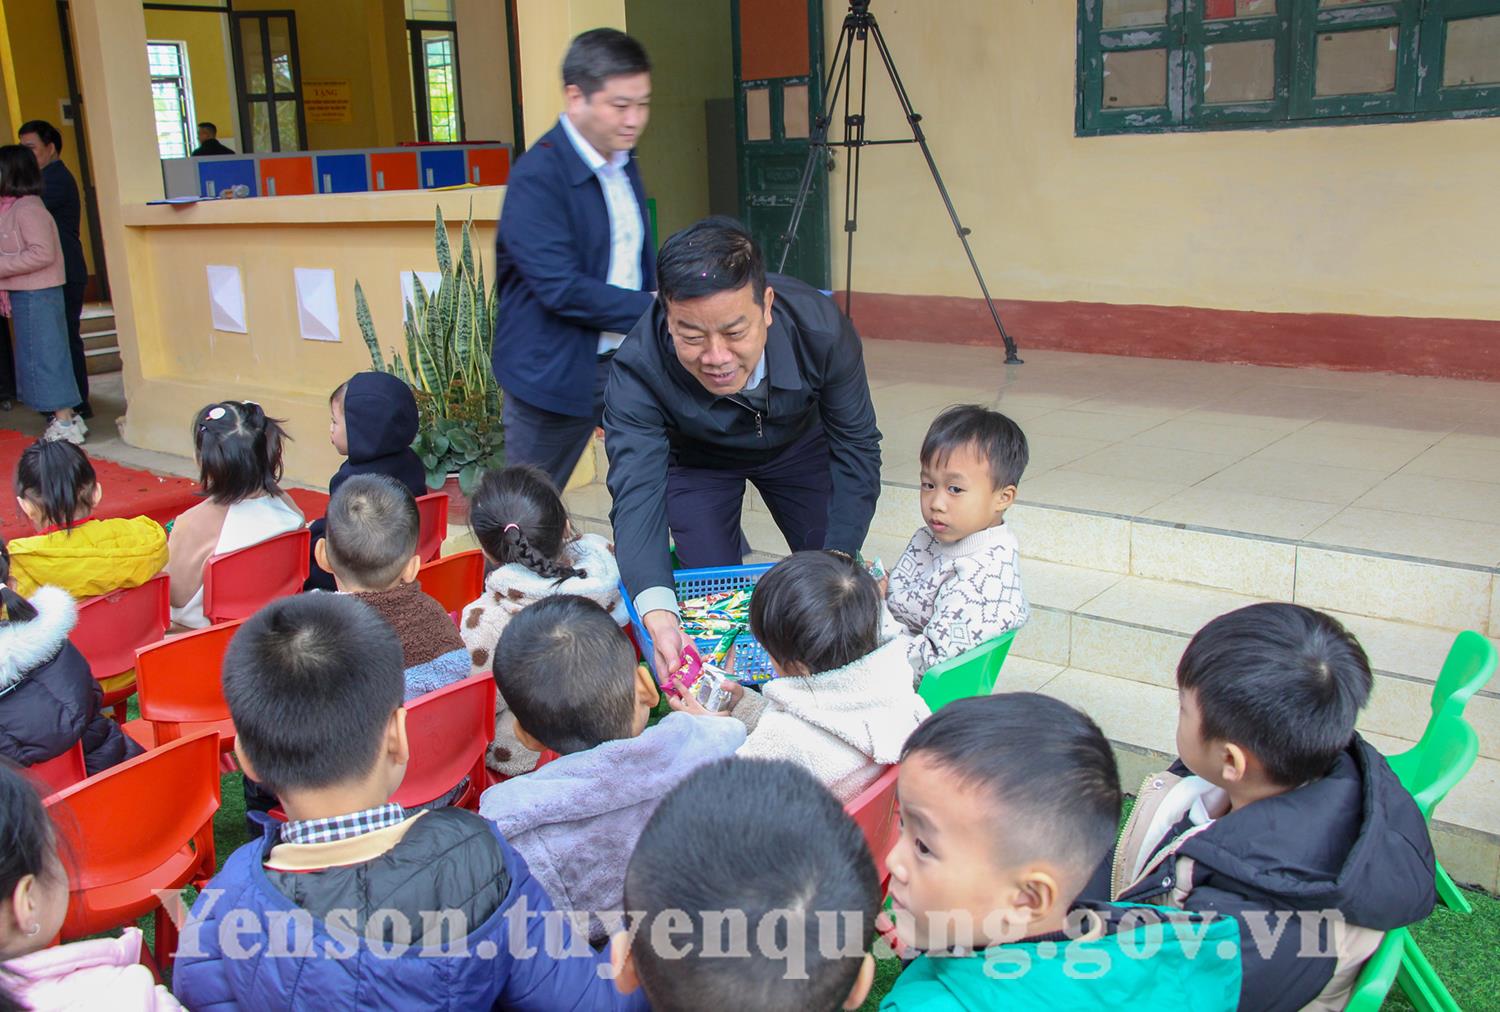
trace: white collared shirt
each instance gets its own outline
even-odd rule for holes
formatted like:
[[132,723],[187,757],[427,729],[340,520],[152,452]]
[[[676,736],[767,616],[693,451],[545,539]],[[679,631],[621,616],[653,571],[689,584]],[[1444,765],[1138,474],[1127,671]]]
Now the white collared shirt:
[[[645,233],[641,210],[626,171],[630,152],[616,152],[607,160],[579,132],[564,113],[559,122],[578,154],[599,180],[605,197],[610,222],[611,242],[609,265],[606,283],[612,286],[633,290],[641,289],[641,256]],[[616,332],[600,331],[597,352],[601,355],[617,350],[626,336]]]

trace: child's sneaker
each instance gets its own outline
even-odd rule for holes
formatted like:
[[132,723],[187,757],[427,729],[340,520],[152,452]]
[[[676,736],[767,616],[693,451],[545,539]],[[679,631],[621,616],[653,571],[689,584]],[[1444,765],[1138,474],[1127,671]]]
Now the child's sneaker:
[[55,416],[49,423],[42,437],[43,441],[63,440],[78,445],[83,445],[87,432],[87,427],[83,420],[76,415],[65,421]]

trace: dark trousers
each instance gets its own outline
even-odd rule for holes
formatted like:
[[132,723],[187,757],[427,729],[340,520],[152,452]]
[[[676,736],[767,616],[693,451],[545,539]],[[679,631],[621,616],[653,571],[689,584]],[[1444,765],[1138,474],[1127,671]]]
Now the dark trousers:
[[593,412],[587,416],[565,415],[534,406],[507,392],[504,397],[502,418],[505,429],[506,462],[510,465],[533,465],[547,473],[560,491],[565,488],[593,434],[602,421],[604,392],[613,355],[598,360],[594,380]]
[[[64,285],[64,297],[71,363],[80,398],[77,410],[86,415],[90,415],[87,361],[81,334],[81,318],[86,282],[77,282]],[[0,317],[0,400],[14,400],[16,395],[16,381],[9,321]]]
[[823,549],[826,538],[831,487],[830,455],[822,427],[817,427],[769,462],[756,467],[717,469],[671,466],[668,472],[668,522],[680,561],[688,569],[741,564],[746,548],[740,529],[745,482],[751,483],[759,492],[792,551]]

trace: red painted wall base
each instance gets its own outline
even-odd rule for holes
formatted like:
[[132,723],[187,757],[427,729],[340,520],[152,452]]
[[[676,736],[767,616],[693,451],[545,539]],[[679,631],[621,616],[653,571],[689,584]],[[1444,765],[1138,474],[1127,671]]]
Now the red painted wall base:
[[[1343,314],[1301,314],[1096,303],[999,300],[996,304],[1008,332],[1018,341],[1024,359],[1026,348],[1278,366],[1311,367],[1500,381],[1500,321],[1363,316]],[[999,347],[1000,338],[981,299],[855,292],[852,317],[863,337]],[[834,294],[842,306],[842,291]]]

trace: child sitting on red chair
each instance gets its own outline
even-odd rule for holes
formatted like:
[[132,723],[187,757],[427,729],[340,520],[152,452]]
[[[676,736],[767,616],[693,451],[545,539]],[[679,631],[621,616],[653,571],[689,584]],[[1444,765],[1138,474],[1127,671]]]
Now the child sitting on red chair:
[[[509,623],[499,645],[493,675],[515,721],[515,734],[529,750],[551,749],[561,755],[540,769],[489,788],[480,799],[480,814],[493,820],[522,855],[560,909],[592,912],[620,910],[626,863],[638,836],[661,797],[700,764],[731,755],[746,739],[740,723],[674,713],[649,728],[647,718],[659,697],[655,681],[644,665],[637,665],[633,646],[608,613],[591,601],[568,595],[550,597],[521,612]],[[607,925],[592,917],[590,939],[601,947],[608,934]]]
[[243,624],[229,646],[223,668],[223,689],[236,729],[236,752],[246,773],[259,779],[281,799],[288,819],[235,851],[198,897],[181,933],[173,980],[176,995],[190,1008],[413,1008],[640,1009],[645,1003],[618,995],[600,973],[604,962],[574,938],[523,860],[491,823],[461,808],[409,812],[388,800],[401,783],[409,756],[400,647],[394,632],[371,608],[349,595],[305,594],[273,601]]

